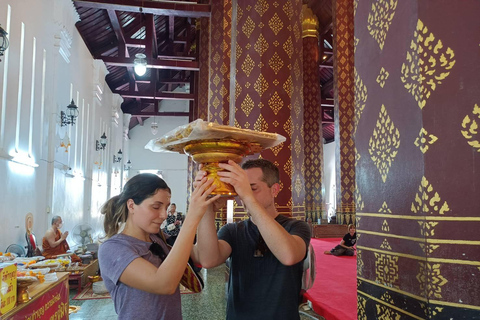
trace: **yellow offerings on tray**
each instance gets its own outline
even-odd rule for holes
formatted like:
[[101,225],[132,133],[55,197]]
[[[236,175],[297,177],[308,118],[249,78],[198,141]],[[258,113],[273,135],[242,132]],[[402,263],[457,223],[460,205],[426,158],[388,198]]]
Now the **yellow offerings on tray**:
[[17,300],[17,268],[16,264],[12,263],[0,263],[0,315],[2,315],[14,308]]

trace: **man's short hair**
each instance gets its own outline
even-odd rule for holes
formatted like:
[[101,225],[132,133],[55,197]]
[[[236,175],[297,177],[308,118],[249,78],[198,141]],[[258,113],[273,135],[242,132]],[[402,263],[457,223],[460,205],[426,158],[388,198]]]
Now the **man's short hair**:
[[53,225],[54,224],[59,220],[61,219],[61,217],[57,215],[53,217],[52,220],[51,224]]
[[242,164],[242,169],[260,168],[262,170],[263,176],[262,180],[271,188],[275,183],[279,183],[279,171],[276,165],[269,161],[264,159],[252,159],[254,160],[249,160]]

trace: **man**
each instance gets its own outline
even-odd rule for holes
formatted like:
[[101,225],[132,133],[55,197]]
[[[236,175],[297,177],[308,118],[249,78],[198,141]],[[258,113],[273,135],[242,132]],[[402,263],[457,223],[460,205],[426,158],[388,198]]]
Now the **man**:
[[181,227],[183,221],[183,217],[182,214],[176,211],[176,204],[172,203],[167,213],[167,217],[164,222],[165,224],[163,228],[162,229],[165,234],[169,236],[166,240],[169,245],[173,246],[174,243],[180,231],[180,227]]
[[69,233],[67,231],[63,233],[59,230],[62,226],[63,222],[61,216],[54,216],[52,219],[51,228],[47,230],[46,234],[43,238],[42,243],[43,250],[42,254],[45,258],[49,259],[53,259],[57,257],[57,255],[64,254],[70,249],[66,239]]
[[[272,163],[263,159],[245,161],[242,167],[232,161],[218,164],[221,168],[227,170],[218,172],[221,181],[231,184],[247,209],[249,219],[236,223],[227,224],[220,229],[217,236],[214,220],[215,211],[223,204],[217,201],[216,207],[210,206],[198,227],[197,242],[192,251],[192,259],[206,268],[215,267],[225,262],[230,256],[231,262],[228,290],[227,319],[280,319],[291,320],[300,319],[298,310],[303,266],[311,236],[310,228],[306,222],[279,215],[275,207],[275,198],[280,190],[278,168]],[[205,178],[205,171],[199,171],[196,178],[196,183]]]

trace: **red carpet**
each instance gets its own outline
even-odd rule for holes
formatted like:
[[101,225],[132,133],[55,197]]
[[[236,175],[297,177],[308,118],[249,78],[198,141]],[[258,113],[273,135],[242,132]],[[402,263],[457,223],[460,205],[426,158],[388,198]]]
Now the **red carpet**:
[[304,297],[311,301],[314,311],[328,320],[357,320],[357,300],[356,277],[356,256],[351,257],[343,256],[338,257],[331,255],[325,255],[323,252],[331,249],[341,242],[342,238],[324,238],[322,239],[312,239],[311,242],[316,254],[316,278],[313,287],[307,291]]

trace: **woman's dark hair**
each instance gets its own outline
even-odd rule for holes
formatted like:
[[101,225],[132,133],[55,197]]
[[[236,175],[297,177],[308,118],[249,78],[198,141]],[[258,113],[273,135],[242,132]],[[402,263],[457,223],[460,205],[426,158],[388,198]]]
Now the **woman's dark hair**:
[[127,201],[131,198],[137,206],[140,204],[146,199],[154,195],[159,190],[165,190],[171,193],[170,189],[164,180],[154,174],[148,173],[143,173],[132,177],[125,185],[122,193],[109,199],[101,208],[101,213],[105,215],[104,226],[106,237],[109,238],[118,233],[119,228],[122,223],[126,222],[128,216]]

